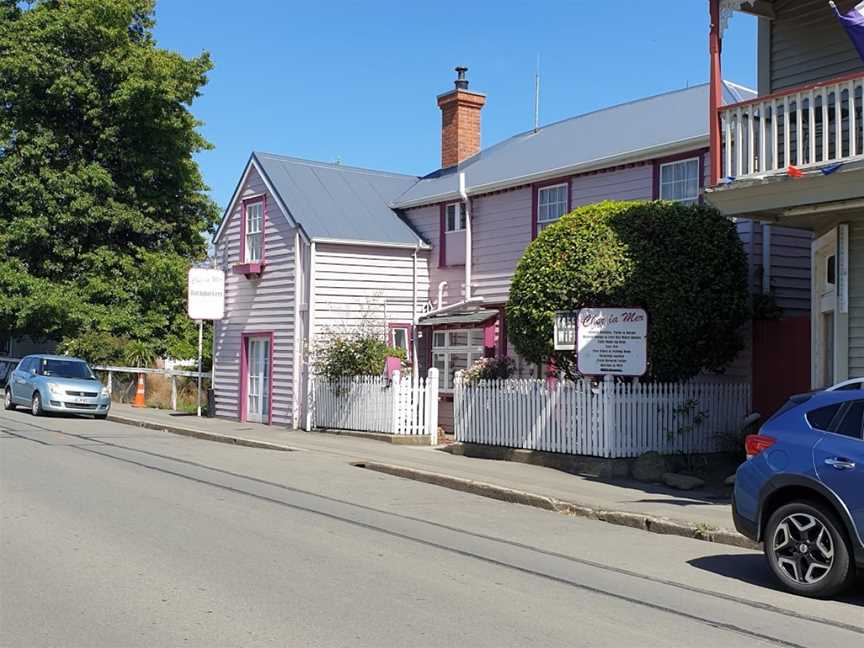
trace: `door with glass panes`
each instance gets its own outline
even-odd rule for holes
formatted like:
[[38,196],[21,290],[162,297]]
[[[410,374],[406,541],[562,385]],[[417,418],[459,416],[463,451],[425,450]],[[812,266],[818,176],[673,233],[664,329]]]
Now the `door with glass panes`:
[[246,338],[247,370],[245,379],[246,383],[246,420],[251,422],[268,423],[270,416],[270,382],[271,378],[270,355],[271,340],[269,336],[251,336]]
[[441,330],[433,332],[432,356],[433,364],[440,372],[441,388],[442,392],[453,390],[456,372],[469,368],[477,360],[484,356],[484,331],[481,327],[473,329]]

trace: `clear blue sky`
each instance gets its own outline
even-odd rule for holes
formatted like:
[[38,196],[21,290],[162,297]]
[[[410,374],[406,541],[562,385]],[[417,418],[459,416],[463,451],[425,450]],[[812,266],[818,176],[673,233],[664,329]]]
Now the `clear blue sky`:
[[[252,149],[313,159],[421,175],[436,169],[440,158],[440,114],[434,97],[452,88],[455,64],[468,65],[471,89],[488,94],[482,117],[483,147],[530,128],[533,120],[533,87],[537,53],[541,60],[541,123],[548,123],[609,105],[708,81],[708,2],[703,0],[597,2],[587,0],[518,2],[507,0],[493,2],[441,0],[435,2],[375,1],[300,2],[277,0],[160,0],[157,5],[156,37],[160,46],[192,56],[209,50],[215,66],[201,98],[193,105],[193,113],[204,122],[203,133],[216,148],[198,157],[213,198],[224,208]],[[725,35],[724,77],[755,88],[756,23],[754,19],[737,13]]]

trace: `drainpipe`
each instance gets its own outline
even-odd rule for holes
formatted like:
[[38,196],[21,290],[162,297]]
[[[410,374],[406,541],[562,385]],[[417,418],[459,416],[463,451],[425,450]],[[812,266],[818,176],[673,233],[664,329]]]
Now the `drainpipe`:
[[442,309],[443,299],[443,292],[448,283],[447,281],[440,281],[438,287],[438,298],[436,307],[436,311]]
[[763,222],[762,227],[762,264],[763,268],[762,277],[762,293],[766,295],[770,293],[771,287],[771,225]]
[[314,340],[315,312],[315,286],[316,242],[310,241],[310,256],[308,278],[309,289],[307,297],[307,338],[306,361],[307,374],[306,395],[306,422],[305,429],[311,432],[312,416],[312,411],[311,407],[312,399],[312,364],[311,353]]
[[461,199],[464,203],[466,216],[465,235],[465,281],[464,298],[466,302],[471,300],[472,257],[472,222],[470,202],[468,198],[465,186],[465,176],[464,172],[460,172],[459,177],[459,191]]

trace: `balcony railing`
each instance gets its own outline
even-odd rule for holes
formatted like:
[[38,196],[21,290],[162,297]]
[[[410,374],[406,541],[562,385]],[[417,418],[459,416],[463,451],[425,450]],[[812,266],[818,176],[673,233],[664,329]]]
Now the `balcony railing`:
[[864,116],[861,111],[864,104],[864,72],[790,90],[726,106],[719,110],[720,130],[722,140],[720,180],[726,180],[758,177],[786,171],[790,164],[802,170],[849,160],[864,155]]

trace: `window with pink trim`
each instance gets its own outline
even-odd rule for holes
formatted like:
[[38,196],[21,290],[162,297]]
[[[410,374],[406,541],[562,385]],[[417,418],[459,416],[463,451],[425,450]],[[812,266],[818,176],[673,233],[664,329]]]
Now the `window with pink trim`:
[[244,202],[244,239],[242,243],[242,261],[246,263],[261,262],[264,256],[264,228],[265,224],[264,207],[264,198],[254,201]]
[[389,328],[388,343],[391,347],[403,349],[405,353],[406,360],[410,362],[411,358],[411,341],[412,325],[405,323],[390,323]]

